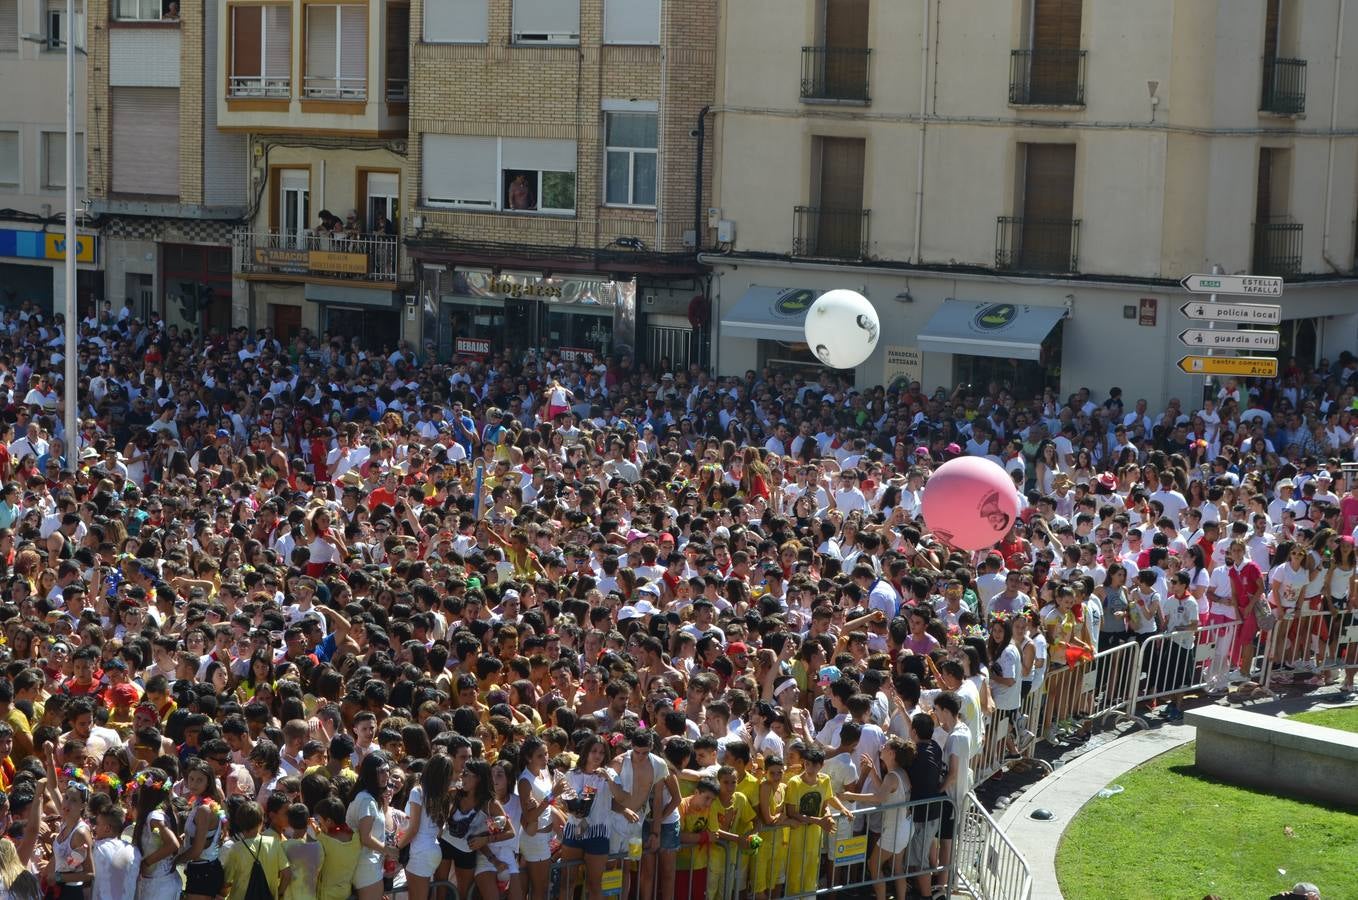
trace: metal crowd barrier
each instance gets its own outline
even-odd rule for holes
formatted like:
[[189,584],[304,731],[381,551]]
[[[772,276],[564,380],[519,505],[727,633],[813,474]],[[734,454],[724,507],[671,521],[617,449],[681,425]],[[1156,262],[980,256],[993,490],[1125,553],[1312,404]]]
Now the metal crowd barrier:
[[1085,727],[1105,726],[1107,722],[1130,722],[1144,729],[1148,725],[1135,712],[1137,692],[1140,682],[1139,645],[1128,642],[1073,665],[1048,671],[1044,684],[1046,696],[1038,733],[1040,739],[1050,744],[1059,743],[1062,733]]
[[1032,900],[1033,880],[1030,866],[1022,854],[1007,837],[973,794],[968,794],[965,813],[954,844],[953,865],[956,889],[978,900]]
[[1010,711],[995,710],[988,719],[983,740],[978,752],[973,754],[971,762],[973,784],[980,784],[1000,773],[1025,766],[1037,766],[1049,775],[1053,769],[1049,763],[1036,757],[1034,751],[1040,736],[1036,730],[1039,725],[1046,695],[1044,690],[1040,687],[1028,694],[1018,709]]
[[1260,684],[1271,693],[1277,688],[1289,683],[1318,688],[1331,681],[1335,674],[1358,668],[1358,610],[1352,609],[1337,613],[1307,609],[1281,617],[1268,632],[1264,646]]
[[1191,691],[1206,690],[1212,694],[1225,693],[1229,686],[1228,675],[1233,667],[1231,661],[1231,651],[1242,623],[1236,621],[1201,627],[1194,632],[1164,633],[1153,635],[1141,644],[1137,667],[1141,677],[1135,700],[1137,704],[1149,702]]

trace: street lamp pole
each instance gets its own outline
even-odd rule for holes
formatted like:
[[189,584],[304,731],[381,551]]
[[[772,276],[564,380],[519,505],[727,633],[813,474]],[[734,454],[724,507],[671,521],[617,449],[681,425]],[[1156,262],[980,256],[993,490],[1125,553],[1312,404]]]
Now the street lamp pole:
[[66,102],[65,161],[65,301],[64,358],[64,422],[66,470],[75,472],[78,462],[79,449],[77,445],[79,396],[77,361],[77,340],[78,322],[76,306],[76,258],[78,254],[76,226],[75,67],[75,0],[66,0],[65,23]]

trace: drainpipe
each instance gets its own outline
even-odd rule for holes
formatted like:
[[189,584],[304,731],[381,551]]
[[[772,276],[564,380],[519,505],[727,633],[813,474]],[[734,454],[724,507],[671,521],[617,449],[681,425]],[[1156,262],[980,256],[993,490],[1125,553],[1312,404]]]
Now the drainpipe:
[[694,248],[695,254],[702,250],[703,195],[703,175],[706,133],[706,118],[711,109],[711,105],[705,105],[698,114],[697,126],[694,133],[696,138],[694,215]]
[[1339,0],[1337,15],[1336,36],[1332,90],[1327,159],[1327,168],[1322,243],[1322,259],[1337,273],[1343,271],[1345,267],[1341,267],[1331,258],[1329,246],[1331,227],[1331,208],[1335,150],[1334,132],[1336,127],[1339,97],[1338,93],[1344,34],[1344,24],[1346,0]]
[[915,211],[914,243],[912,257],[912,262],[917,265],[921,264],[922,242],[922,223],[924,208],[925,151],[926,145],[927,122],[928,72],[929,68],[931,25],[930,8],[933,0],[925,0],[924,13],[924,24],[921,57],[920,82],[920,98],[919,105],[921,120],[918,136]]

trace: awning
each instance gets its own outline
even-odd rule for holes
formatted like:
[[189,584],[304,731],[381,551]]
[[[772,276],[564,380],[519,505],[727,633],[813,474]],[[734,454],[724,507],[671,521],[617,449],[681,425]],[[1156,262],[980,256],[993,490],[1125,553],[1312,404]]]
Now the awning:
[[917,343],[920,351],[1039,360],[1042,342],[1068,311],[1063,307],[1033,306],[1019,304],[945,300],[918,336]]
[[804,322],[807,311],[821,292],[805,289],[750,286],[732,308],[723,312],[721,326],[726,336],[799,342],[804,341]]

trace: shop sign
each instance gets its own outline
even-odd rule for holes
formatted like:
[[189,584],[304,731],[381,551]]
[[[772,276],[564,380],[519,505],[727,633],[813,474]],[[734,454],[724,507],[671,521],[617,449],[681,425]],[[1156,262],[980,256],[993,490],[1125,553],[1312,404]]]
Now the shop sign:
[[593,364],[595,361],[595,350],[587,348],[561,347],[558,351],[563,362],[583,362],[587,364]]
[[[51,260],[65,260],[65,233],[34,231],[15,229],[0,229],[0,257]],[[77,249],[76,260],[83,263],[92,263],[96,262],[97,236],[78,234],[76,238]]]
[[622,282],[600,279],[569,279],[522,274],[498,274],[482,271],[458,269],[454,276],[453,293],[465,296],[501,299],[534,299],[552,303],[589,305],[599,307],[613,307],[618,304],[620,295],[624,289],[635,291],[635,281]]
[[889,390],[904,391],[911,382],[922,380],[922,358],[918,347],[891,345],[885,345],[884,378],[883,382]]
[[325,272],[358,275],[368,274],[368,254],[348,252],[279,248],[255,247],[254,260],[258,265],[277,270],[297,272]]
[[455,352],[459,355],[479,356],[483,357],[489,355],[491,347],[489,339],[483,339],[460,337],[455,341]]

